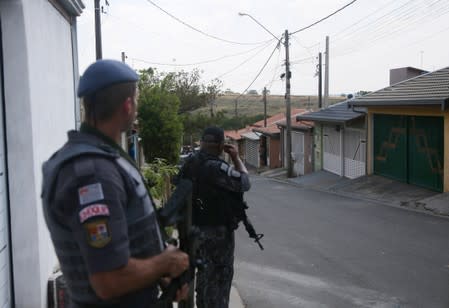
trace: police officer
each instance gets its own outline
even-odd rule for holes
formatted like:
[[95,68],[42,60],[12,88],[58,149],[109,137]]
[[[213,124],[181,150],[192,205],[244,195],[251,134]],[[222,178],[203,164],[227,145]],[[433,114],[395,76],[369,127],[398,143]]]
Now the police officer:
[[[172,246],[164,248],[152,199],[148,194],[142,176],[132,160],[119,146],[121,133],[129,129],[135,118],[136,111],[138,75],[126,64],[112,60],[99,60],[88,67],[79,82],[78,95],[83,100],[86,118],[79,131],[69,131],[67,143],[43,165],[43,207],[46,221],[69,292],[72,307],[154,307],[158,293],[158,282],[178,276],[189,267],[188,256]],[[186,298],[188,290],[186,284],[177,293],[178,299]]]
[[[204,262],[205,266],[198,268],[196,284],[197,297],[196,302],[198,308],[228,308],[233,273],[234,253],[234,231],[237,227],[233,211],[233,207],[243,202],[243,192],[250,190],[250,184],[247,169],[239,158],[237,149],[232,145],[224,144],[224,133],[222,129],[217,127],[210,127],[204,130],[201,141],[200,151],[187,160],[180,172],[181,177],[190,178],[193,183],[193,208],[192,212],[193,224],[199,227],[202,234],[198,255]],[[233,162],[233,167],[218,157],[224,152],[229,154]]]

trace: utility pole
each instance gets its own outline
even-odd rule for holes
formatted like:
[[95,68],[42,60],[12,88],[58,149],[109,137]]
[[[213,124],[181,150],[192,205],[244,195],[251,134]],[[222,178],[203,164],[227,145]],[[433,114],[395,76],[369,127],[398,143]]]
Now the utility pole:
[[[122,132],[121,135],[121,143],[122,147],[126,153],[127,151],[128,153],[128,137],[130,136],[129,132]],[[123,63],[126,63],[126,56],[125,52],[121,52],[121,59]]]
[[238,105],[238,101],[236,98],[234,103],[235,105],[235,117],[239,116],[238,115],[238,110],[237,112]]
[[322,106],[322,53],[320,52],[318,56],[318,65],[317,69],[318,79],[318,106],[321,110]]
[[326,36],[326,43],[325,62],[325,75],[324,96],[324,107],[328,107],[329,103],[329,36]]
[[284,43],[286,51],[286,58],[285,62],[286,70],[286,92],[285,96],[286,110],[286,139],[287,175],[289,178],[294,176],[293,175],[292,152],[291,125],[291,109],[290,90],[291,86],[290,85],[291,74],[290,70],[289,53],[289,35],[288,30],[285,30],[284,39],[285,37]]
[[96,52],[96,58],[97,60],[102,59],[102,49],[101,28],[101,17],[100,4],[100,0],[95,0],[95,5],[94,3],[95,11],[95,32]]
[[264,87],[263,92],[264,111],[264,127],[267,127],[267,91],[266,87]]

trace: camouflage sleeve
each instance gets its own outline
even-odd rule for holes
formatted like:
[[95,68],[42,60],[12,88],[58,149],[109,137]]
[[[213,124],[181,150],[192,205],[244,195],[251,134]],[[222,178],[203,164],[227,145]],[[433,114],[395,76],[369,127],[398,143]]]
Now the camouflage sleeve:
[[205,166],[209,171],[209,180],[214,182],[214,184],[226,190],[233,192],[247,192],[250,188],[250,183],[248,174],[240,172],[234,169],[234,167],[222,161],[208,161]]

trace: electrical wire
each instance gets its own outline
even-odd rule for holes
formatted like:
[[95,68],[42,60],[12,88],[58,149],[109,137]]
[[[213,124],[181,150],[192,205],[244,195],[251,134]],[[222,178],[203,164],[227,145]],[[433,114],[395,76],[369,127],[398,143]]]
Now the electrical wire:
[[290,33],[290,35],[294,35],[295,34],[303,31],[310,28],[323,21],[331,17],[344,9],[348,7],[357,1],[358,0],[354,0],[340,8],[332,13],[321,19],[309,25],[299,29]]
[[214,35],[209,34],[195,27],[175,16],[158,5],[154,2],[150,0],[145,0],[149,3],[173,19],[194,31],[199,33],[210,38],[220,41],[232,44],[243,45],[260,45],[268,42],[268,40],[266,41],[248,43],[246,42],[241,42],[233,41],[221,38]]
[[224,76],[229,74],[233,72],[244,65],[245,64],[252,60],[263,51],[272,44],[267,44],[264,46],[254,54],[247,58],[243,61],[231,69],[227,71],[216,77],[217,79],[221,79]]
[[395,37],[398,34],[406,32],[410,32],[417,27],[422,25],[428,21],[435,21],[449,12],[449,5],[445,4],[435,7],[434,6],[442,0],[437,0],[429,5],[434,8],[428,13],[424,14],[417,12],[412,15],[409,14],[397,19],[403,22],[398,25],[391,26],[392,21],[388,23],[387,30],[383,31],[375,32],[370,35],[366,33],[362,34],[363,35],[358,41],[357,45],[345,49],[347,50],[338,50],[338,46],[342,45],[341,42],[336,44],[338,52],[334,53],[334,55],[341,56],[347,55],[360,50],[368,46],[372,46],[377,42]]
[[253,84],[258,78],[265,68],[269,62],[273,55],[275,51],[279,48],[280,48],[280,42],[278,42],[268,58],[264,64],[255,77],[249,85],[235,100],[238,100]]
[[278,63],[273,70],[273,74],[272,78],[270,82],[266,84],[266,88],[267,86],[268,90],[270,90],[272,86],[275,81],[276,76],[278,76],[280,74],[279,69],[282,68],[282,63],[279,63],[280,57],[280,48],[278,54],[277,58],[276,63]]
[[[211,63],[220,61],[224,59],[238,56],[246,54],[260,48],[262,50],[269,46],[269,44],[265,44],[262,48],[259,46],[256,47],[246,51],[237,53],[235,54],[227,55],[216,58],[211,59],[192,63],[179,64],[173,63],[167,63],[157,62],[136,58],[131,58],[131,60],[138,62],[140,62],[153,65],[168,66],[178,67],[187,66],[194,66],[198,65]],[[268,42],[270,43],[275,39],[272,39]]]

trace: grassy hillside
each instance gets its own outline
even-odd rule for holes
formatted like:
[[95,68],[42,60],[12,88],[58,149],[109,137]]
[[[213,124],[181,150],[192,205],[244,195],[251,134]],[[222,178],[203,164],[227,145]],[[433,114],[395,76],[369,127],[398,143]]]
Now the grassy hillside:
[[[262,95],[243,95],[238,100],[238,115],[252,116],[254,115],[263,114],[264,110],[263,97]],[[223,111],[226,117],[233,117],[235,113],[235,100],[238,96],[237,94],[235,95],[224,95],[217,98],[214,105],[214,112]],[[318,109],[318,96],[291,96],[291,108],[300,108],[316,110]],[[285,103],[284,96],[276,95],[267,95],[267,114],[270,116],[281,112],[285,112]],[[195,113],[210,114],[210,107],[204,107],[195,111]],[[332,104],[344,100],[344,97],[330,97],[330,103]]]

